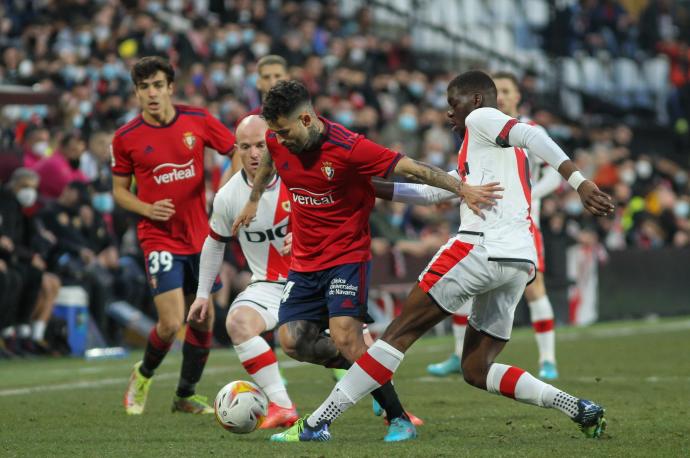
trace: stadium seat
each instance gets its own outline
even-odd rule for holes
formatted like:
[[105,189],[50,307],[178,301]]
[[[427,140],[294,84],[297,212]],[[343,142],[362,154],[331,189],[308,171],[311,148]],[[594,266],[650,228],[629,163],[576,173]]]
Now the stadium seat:
[[528,24],[534,28],[541,28],[546,26],[549,21],[550,14],[548,4],[546,0],[523,0],[523,7]]
[[603,61],[594,57],[586,56],[581,59],[581,63],[583,82],[583,89],[591,94],[610,95],[613,89],[613,84],[608,67]]
[[505,55],[512,56],[515,52],[515,38],[512,29],[507,26],[497,25],[493,31],[493,36],[492,47],[497,51]]
[[578,61],[572,58],[562,58],[560,61],[561,78],[565,85],[571,88],[580,89],[582,88],[582,72]]

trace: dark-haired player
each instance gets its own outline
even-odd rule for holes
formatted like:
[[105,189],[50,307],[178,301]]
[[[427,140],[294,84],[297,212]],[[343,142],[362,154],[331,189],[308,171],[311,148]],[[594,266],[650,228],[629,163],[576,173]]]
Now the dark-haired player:
[[520,368],[493,362],[510,338],[514,311],[527,283],[534,278],[536,255],[529,218],[531,194],[527,159],[522,148],[527,148],[557,170],[579,194],[585,208],[597,216],[605,216],[613,211],[610,197],[600,191],[593,182],[584,178],[575,165],[542,130],[509,117],[498,110],[496,86],[488,75],[477,70],[460,74],[448,86],[449,117],[454,129],[465,136],[459,156],[457,174],[466,185],[498,180],[504,188],[503,198],[478,217],[465,200],[460,206],[461,222],[460,231],[432,259],[407,298],[400,315],[391,323],[382,336],[352,366],[320,407],[313,414],[281,434],[303,441],[329,439],[320,432],[365,395],[389,381],[400,364],[406,351],[416,340],[468,300],[473,298],[472,311],[464,343],[462,366],[465,381],[478,388],[530,404],[559,410],[571,418],[588,437],[599,437],[605,426],[604,409],[593,402],[575,397],[539,380]]
[[[250,223],[256,215],[259,200],[275,169],[288,189],[291,204],[292,260],[279,311],[279,335],[282,347],[287,354],[296,359],[330,367],[347,368],[368,349],[362,337],[362,323],[367,317],[367,302],[371,254],[370,247],[369,216],[374,204],[375,196],[371,180],[373,176],[386,177],[392,173],[401,174],[464,196],[472,207],[479,211],[478,204],[491,204],[495,186],[474,187],[465,185],[441,170],[413,160],[379,145],[315,114],[306,87],[295,80],[280,83],[269,91],[264,101],[262,115],[271,130],[267,136],[267,153],[257,171],[249,201],[235,221],[233,230]],[[384,441],[401,441],[416,438],[416,430],[400,403],[391,383],[386,383],[372,393],[386,411],[390,426]],[[322,424],[311,433],[312,440],[329,440],[328,424]],[[300,440],[296,434],[273,435],[272,440],[283,441]],[[297,430],[302,432],[307,423],[300,420]],[[330,328],[330,338],[321,333],[324,328]],[[198,310],[201,317],[205,316],[205,310]]]
[[[113,196],[120,206],[141,216],[138,226],[138,237],[146,258],[146,269],[159,319],[149,336],[143,360],[135,365],[123,399],[127,414],[142,414],[153,375],[167,353],[179,329],[184,325],[185,309],[193,301],[198,281],[199,254],[209,232],[205,201],[203,158],[205,148],[209,147],[225,155],[234,148],[235,137],[205,109],[173,104],[171,99],[174,91],[174,70],[168,62],[158,57],[144,57],[130,70],[136,96],[142,110],[141,114],[118,130],[112,144]],[[213,413],[204,396],[195,394],[195,387],[201,376],[209,353],[212,337],[213,315],[212,311],[202,322],[189,323],[186,329],[181,374],[171,410],[192,413]],[[137,195],[130,191],[133,175],[136,180]],[[214,290],[221,286],[217,281]]]

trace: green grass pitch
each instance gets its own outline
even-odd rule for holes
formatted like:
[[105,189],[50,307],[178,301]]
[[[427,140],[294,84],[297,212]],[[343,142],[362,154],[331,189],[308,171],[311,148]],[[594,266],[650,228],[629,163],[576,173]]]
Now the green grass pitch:
[[[140,355],[139,349],[126,360],[85,362],[79,359],[0,361],[0,457],[84,456],[95,457],[117,456],[167,457],[178,456],[206,456],[393,457],[402,456],[571,457],[610,456],[671,457],[690,456],[690,317],[650,322],[628,322],[558,330],[557,347],[561,377],[555,385],[575,395],[596,400],[607,408],[608,430],[600,440],[585,439],[570,420],[558,412],[525,405],[472,388],[457,377],[435,379],[425,375],[425,365],[447,357],[452,345],[449,337],[429,337],[417,343],[408,354],[394,380],[404,405],[426,421],[417,440],[398,444],[383,444],[385,429],[382,419],[372,416],[369,398],[349,411],[331,427],[333,439],[330,443],[274,444],[267,442],[271,432],[262,431],[236,436],[221,429],[212,416],[171,415],[169,409],[179,369],[180,353],[172,353],[164,362],[154,380],[145,415],[127,418],[121,405],[122,393],[132,365]],[[329,371],[283,358],[289,391],[301,414],[310,411],[322,401],[333,385]],[[249,379],[231,350],[214,350],[197,391],[212,398],[222,385],[235,379]],[[536,348],[530,329],[518,329],[498,361],[516,365],[536,374]]]

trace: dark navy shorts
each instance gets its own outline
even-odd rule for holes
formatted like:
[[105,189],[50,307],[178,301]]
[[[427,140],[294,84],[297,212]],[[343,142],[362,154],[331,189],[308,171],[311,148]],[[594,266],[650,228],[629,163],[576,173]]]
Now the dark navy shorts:
[[288,322],[302,320],[318,322],[327,327],[328,318],[342,316],[351,316],[366,322],[371,322],[367,312],[367,305],[370,274],[370,262],[362,262],[335,266],[321,271],[311,272],[298,272],[290,270],[285,285],[279,309],[279,321],[278,326]]
[[[146,271],[152,296],[155,296],[182,287],[184,295],[196,294],[198,284],[199,274],[200,253],[187,255],[181,255],[173,254],[167,251],[152,251],[145,257],[146,267]],[[212,292],[218,291],[222,286],[220,278],[216,277],[214,284],[212,288]]]

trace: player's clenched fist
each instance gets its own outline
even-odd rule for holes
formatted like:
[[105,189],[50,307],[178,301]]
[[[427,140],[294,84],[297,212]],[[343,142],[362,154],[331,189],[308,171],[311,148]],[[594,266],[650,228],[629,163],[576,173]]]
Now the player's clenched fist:
[[257,212],[258,203],[250,200],[244,207],[239,215],[235,220],[232,227],[232,235],[236,236],[239,229],[242,225],[246,227],[254,220]]
[[159,221],[166,221],[170,219],[175,213],[175,207],[171,199],[164,199],[155,202],[150,206],[148,214],[148,218],[152,220]]

